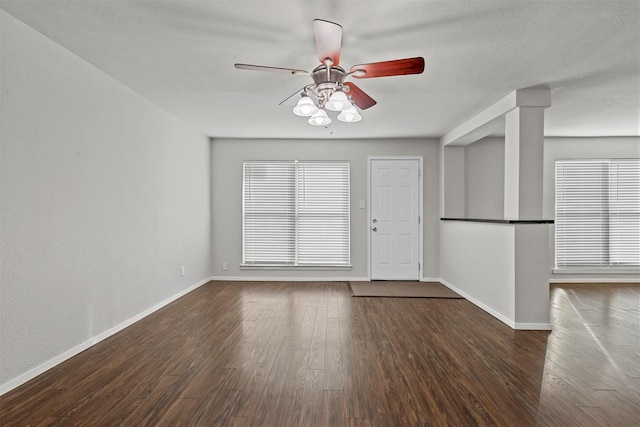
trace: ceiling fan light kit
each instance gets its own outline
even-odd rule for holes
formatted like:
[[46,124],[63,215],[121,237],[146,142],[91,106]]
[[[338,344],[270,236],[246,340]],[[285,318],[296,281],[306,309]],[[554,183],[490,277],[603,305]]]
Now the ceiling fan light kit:
[[308,123],[315,126],[326,126],[331,123],[331,119],[324,109],[339,112],[338,120],[349,123],[361,121],[361,116],[355,107],[364,110],[375,105],[376,101],[368,95],[352,82],[344,82],[345,78],[350,77],[361,79],[379,77],[418,74],[424,72],[424,58],[418,57],[356,65],[347,72],[339,65],[342,35],[342,27],[338,24],[326,20],[316,19],[313,21],[318,58],[321,64],[310,73],[303,70],[277,67],[242,64],[236,63],[235,68],[243,70],[247,70],[288,73],[295,75],[310,75],[314,82],[307,85],[301,90],[301,96],[293,110],[294,115],[309,117]]
[[359,122],[362,118],[355,107],[353,105],[352,107],[348,109],[343,111],[337,116],[338,120],[349,123]]
[[318,109],[318,111],[311,116],[308,120],[308,123],[315,126],[325,126],[331,123],[332,120],[329,118],[325,110],[323,109]]
[[296,105],[293,110],[294,114],[305,117],[311,116],[316,113],[318,109],[312,99],[307,96],[303,95],[298,101]]
[[352,107],[351,103],[348,99],[346,94],[341,91],[335,91],[330,97],[328,101],[325,105],[326,108],[332,111],[343,111],[348,109]]

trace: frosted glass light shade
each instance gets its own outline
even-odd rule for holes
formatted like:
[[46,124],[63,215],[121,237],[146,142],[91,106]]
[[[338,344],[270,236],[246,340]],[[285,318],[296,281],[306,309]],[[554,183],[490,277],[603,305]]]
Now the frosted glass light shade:
[[335,91],[331,96],[324,107],[332,111],[342,111],[351,107],[352,106],[347,97],[345,93],[340,91]]
[[293,110],[293,113],[297,115],[306,117],[311,116],[317,112],[318,110],[312,99],[307,96],[302,96],[298,101],[296,105]]
[[351,122],[349,123],[361,121],[362,117],[358,112],[355,107],[351,106],[352,107],[348,109],[343,111],[337,116],[338,120],[345,122]]
[[318,111],[309,118],[308,123],[315,126],[325,126],[331,123],[331,120],[323,109],[319,109]]

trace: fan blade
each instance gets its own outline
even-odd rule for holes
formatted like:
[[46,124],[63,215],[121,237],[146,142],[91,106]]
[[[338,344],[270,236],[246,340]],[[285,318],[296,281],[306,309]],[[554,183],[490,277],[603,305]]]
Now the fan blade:
[[318,19],[313,20],[318,57],[319,61],[324,64],[327,58],[331,59],[333,65],[338,65],[340,57],[342,34],[342,27],[338,24],[329,21]]
[[362,75],[358,73],[353,74],[353,78],[368,78],[415,74],[419,74],[423,72],[425,67],[425,62],[423,57],[416,57],[415,58],[411,58],[356,65],[350,68],[350,72],[355,72],[359,70],[364,70],[366,74]]
[[345,82],[344,85],[349,87],[349,91],[347,93],[351,98],[353,102],[356,106],[362,110],[364,110],[376,105],[376,101],[368,95],[352,82]]
[[304,70],[284,68],[265,66],[236,63],[235,68],[243,70],[259,71],[276,72],[292,74],[297,75],[308,75],[309,73]]

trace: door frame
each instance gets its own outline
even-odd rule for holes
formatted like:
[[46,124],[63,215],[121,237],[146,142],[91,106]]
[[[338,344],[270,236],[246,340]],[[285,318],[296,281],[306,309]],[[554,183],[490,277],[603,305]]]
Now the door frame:
[[418,239],[419,244],[418,253],[419,272],[418,276],[420,281],[424,280],[423,240],[424,231],[423,230],[424,221],[423,206],[423,191],[424,185],[423,156],[367,156],[367,221],[366,225],[367,241],[367,275],[368,281],[371,281],[372,271],[371,248],[371,222],[372,218],[371,209],[371,202],[372,198],[371,193],[371,170],[372,162],[376,160],[418,160],[419,164],[418,197],[419,218]]

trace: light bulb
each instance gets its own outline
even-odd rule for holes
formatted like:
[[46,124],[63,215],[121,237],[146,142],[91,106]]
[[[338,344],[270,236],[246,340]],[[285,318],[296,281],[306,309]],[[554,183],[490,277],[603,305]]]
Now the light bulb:
[[338,120],[345,122],[349,122],[351,123],[360,121],[362,118],[360,114],[358,112],[355,107],[351,106],[352,107],[348,109],[341,112],[338,116]]
[[319,109],[318,111],[309,118],[308,123],[315,126],[325,126],[331,123],[331,120],[323,109]]
[[340,91],[335,91],[331,96],[325,106],[328,109],[334,111],[342,111],[351,107],[352,106],[347,97],[345,93]]
[[296,105],[293,110],[293,113],[299,116],[303,116],[307,117],[312,115],[318,111],[318,109],[311,98],[305,95],[303,95],[298,101]]

